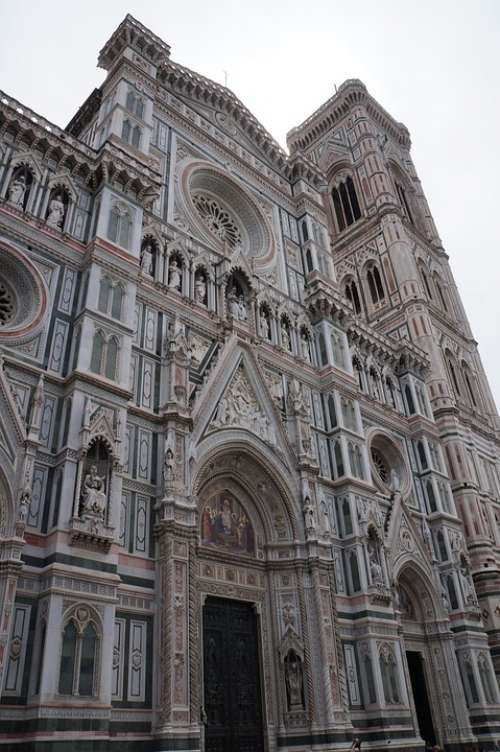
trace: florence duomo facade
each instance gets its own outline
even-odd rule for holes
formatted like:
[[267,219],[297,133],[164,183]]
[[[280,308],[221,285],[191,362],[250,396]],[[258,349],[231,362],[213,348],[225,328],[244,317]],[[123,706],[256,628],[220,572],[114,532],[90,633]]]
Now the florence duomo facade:
[[471,330],[410,154],[410,133],[378,104],[359,80],[347,80],[328,101],[289,134],[287,155],[231,91],[171,60],[169,45],[128,15],[99,52],[105,83],[93,91],[63,131],[6,94],[0,94],[0,744],[11,750],[255,751],[348,749],[356,737],[369,749],[423,749],[425,743],[450,749],[495,748],[500,737],[500,424]]

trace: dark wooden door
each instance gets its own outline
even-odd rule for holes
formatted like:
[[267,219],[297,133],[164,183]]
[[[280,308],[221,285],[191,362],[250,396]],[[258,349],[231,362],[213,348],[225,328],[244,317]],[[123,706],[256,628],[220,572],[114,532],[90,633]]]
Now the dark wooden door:
[[204,705],[206,714],[205,741],[205,752],[263,752],[262,715],[258,651],[257,618],[253,606],[241,602],[209,597],[205,604],[203,612],[204,666]]

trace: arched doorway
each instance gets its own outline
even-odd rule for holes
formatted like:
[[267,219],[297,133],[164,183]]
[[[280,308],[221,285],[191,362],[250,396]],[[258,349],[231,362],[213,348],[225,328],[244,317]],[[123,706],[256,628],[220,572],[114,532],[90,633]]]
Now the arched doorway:
[[397,590],[398,596],[398,607],[397,611],[402,631],[402,646],[406,660],[407,682],[416,729],[426,744],[443,746],[456,725],[455,713],[450,685],[453,676],[456,681],[460,682],[454,659],[454,652],[444,654],[442,641],[445,630],[436,628],[438,622],[443,622],[448,616],[439,603],[434,589],[417,567],[408,562],[399,573]]
[[[200,476],[197,490],[199,529],[199,589],[201,601],[201,665],[204,736],[204,751],[209,752],[236,752],[250,749],[260,752],[272,745],[278,717],[286,713],[305,714],[304,677],[304,653],[299,635],[284,651],[285,639],[276,641],[278,604],[273,593],[273,566],[280,566],[275,549],[285,550],[294,538],[294,526],[278,480],[259,460],[246,451],[225,451],[210,461]],[[293,621],[300,609],[290,605],[289,612]],[[290,642],[291,632],[285,624],[284,632]]]

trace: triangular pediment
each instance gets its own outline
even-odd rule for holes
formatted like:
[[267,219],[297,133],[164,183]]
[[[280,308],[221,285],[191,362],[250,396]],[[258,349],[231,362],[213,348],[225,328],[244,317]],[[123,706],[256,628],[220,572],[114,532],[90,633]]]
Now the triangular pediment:
[[295,466],[294,455],[279,414],[259,366],[249,348],[240,344],[235,335],[224,347],[217,363],[213,369],[197,404],[193,418],[196,427],[193,437],[195,444],[216,433],[227,432],[228,440],[235,430],[247,432],[261,444],[264,451],[271,451],[277,454],[285,464],[291,468]]
[[423,540],[422,533],[418,526],[414,521],[410,510],[399,494],[395,494],[386,532],[386,546],[389,553],[388,560],[389,570],[394,576],[394,572],[400,569],[403,563],[409,560],[418,561],[423,569],[431,576],[431,560],[430,553]]

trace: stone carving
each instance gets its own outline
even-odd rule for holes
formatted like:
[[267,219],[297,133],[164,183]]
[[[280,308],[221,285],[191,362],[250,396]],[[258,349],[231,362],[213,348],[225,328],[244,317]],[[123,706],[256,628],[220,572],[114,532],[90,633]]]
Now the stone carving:
[[27,521],[31,499],[32,494],[29,486],[25,486],[25,487],[21,493],[19,501],[18,516],[18,521],[24,525]]
[[304,519],[305,523],[306,533],[309,534],[314,532],[316,526],[313,506],[312,506],[310,497],[308,495],[304,497],[303,510]]
[[164,486],[165,490],[171,489],[175,481],[175,465],[174,454],[171,448],[169,446],[165,453],[163,466],[162,471]]
[[288,709],[291,711],[298,710],[302,710],[304,706],[303,691],[303,676],[302,661],[295,651],[290,650],[285,659],[285,678],[287,697]]
[[291,349],[291,340],[290,335],[286,321],[283,319],[281,323],[281,339],[282,345],[285,350],[290,351]]
[[263,338],[267,340],[271,340],[271,331],[269,319],[265,311],[261,307],[259,314],[259,325],[260,333]]
[[151,245],[148,241],[145,245],[142,252],[141,263],[141,271],[145,274],[151,276],[153,275],[153,250]]
[[302,356],[305,361],[309,363],[311,362],[310,345],[310,341],[308,336],[304,331],[301,336],[301,346]]
[[47,218],[47,224],[52,227],[61,228],[63,223],[65,211],[65,207],[61,193],[57,193],[49,204],[49,210]]
[[175,257],[170,261],[169,268],[169,281],[168,286],[170,289],[180,291],[181,287],[182,274],[180,265],[178,261]]
[[380,552],[376,541],[372,539],[368,546],[369,564],[371,580],[373,584],[383,584],[383,573],[380,561]]
[[233,285],[230,290],[227,297],[229,314],[234,320],[246,321],[247,316],[245,300],[243,294],[239,294],[235,286]]
[[207,301],[207,285],[205,279],[201,273],[196,275],[194,286],[195,290],[195,301],[201,305],[206,305]]
[[8,197],[9,203],[16,207],[16,208],[23,209],[24,203],[24,199],[27,188],[26,181],[24,175],[19,175],[21,176],[14,177],[9,186],[8,193]]
[[269,419],[257,401],[255,394],[241,366],[236,372],[230,385],[220,400],[212,425],[217,428],[236,426],[245,428],[256,434],[263,440],[273,445],[275,441],[274,433]]
[[90,470],[85,476],[83,484],[82,496],[83,510],[84,513],[90,513],[99,517],[103,518],[105,514],[107,500],[105,491],[106,487],[104,477],[98,475],[96,465],[91,465]]
[[296,617],[295,606],[291,603],[285,603],[282,608],[282,616],[285,629],[295,627]]

